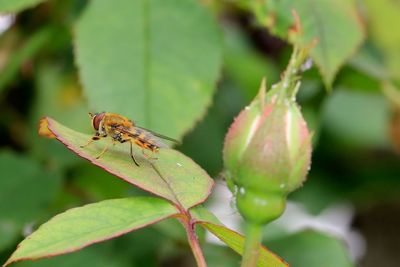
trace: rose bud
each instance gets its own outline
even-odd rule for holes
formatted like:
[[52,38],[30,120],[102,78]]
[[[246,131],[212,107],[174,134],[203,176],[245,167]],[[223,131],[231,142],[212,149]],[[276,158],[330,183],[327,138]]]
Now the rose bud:
[[249,106],[242,110],[231,126],[225,138],[223,154],[228,183],[233,187],[237,205],[239,211],[246,220],[259,224],[264,224],[275,219],[281,215],[284,210],[287,194],[299,187],[303,182],[310,167],[311,155],[311,136],[305,121],[293,97],[299,86],[298,80],[286,84],[280,81],[265,97],[265,82],[262,83],[258,97],[253,100]]

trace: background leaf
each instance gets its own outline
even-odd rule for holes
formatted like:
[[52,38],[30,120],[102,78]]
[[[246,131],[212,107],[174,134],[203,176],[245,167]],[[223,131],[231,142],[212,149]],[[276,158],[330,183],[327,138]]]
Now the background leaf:
[[26,157],[18,155],[9,151],[0,151],[0,169],[2,173],[0,181],[0,251],[9,246],[21,233],[24,225],[31,223],[43,213],[59,192],[61,184],[61,178],[59,173],[51,169],[42,168],[39,164]]
[[91,244],[115,237],[156,222],[176,214],[177,210],[168,202],[161,199],[146,197],[131,198],[108,200],[69,210],[56,216],[42,226],[21,243],[7,262],[6,265],[19,260],[34,259],[53,256],[75,251]]
[[22,222],[26,222],[34,218],[40,210],[44,208],[56,194],[60,184],[60,177],[55,173],[50,170],[42,169],[40,165],[26,157],[22,157],[7,151],[2,151],[0,154],[0,168],[2,172],[2,177],[7,177],[7,179],[0,179],[0,218],[4,218],[3,216]]
[[311,56],[319,68],[321,74],[326,85],[330,87],[339,69],[354,53],[364,39],[364,30],[358,13],[354,1],[344,0],[273,0],[263,2],[261,7],[254,4],[259,18],[264,25],[267,20],[267,25],[273,33],[281,37],[287,38],[288,30],[293,24],[293,16],[291,12],[294,8],[300,17],[303,33],[297,42],[304,45],[310,44],[315,37],[318,41],[317,45],[311,51]]
[[109,244],[109,242],[105,243],[99,244],[89,247],[77,252],[61,256],[43,259],[36,261],[24,261],[11,265],[14,267],[55,267],[53,266],[62,267],[86,267],[90,263],[91,266],[102,267],[131,267],[132,265],[126,258],[122,257],[115,257],[112,253],[112,248]]
[[44,0],[0,0],[0,12],[17,12],[27,8],[32,7],[40,3],[46,1]]
[[400,79],[400,50],[399,46],[400,40],[400,32],[389,26],[392,25],[398,25],[400,22],[400,18],[398,15],[400,11],[400,6],[398,2],[389,0],[382,0],[378,2],[371,0],[363,0],[364,3],[368,9],[368,15],[370,30],[370,37],[375,44],[380,47],[386,64],[390,71],[392,78]]
[[327,267],[350,267],[354,266],[349,256],[345,246],[341,241],[331,236],[311,230],[305,230],[278,240],[269,242],[269,246],[287,260],[292,266],[301,267],[318,267],[322,266]]
[[211,16],[196,0],[151,1],[143,0],[138,1],[120,0],[111,2],[107,0],[92,1],[78,23],[75,39],[77,62],[90,107],[93,111],[103,111],[116,112],[132,118],[140,125],[173,137],[179,137],[199,119],[210,102],[221,63],[220,38],[217,27]]
[[[388,120],[388,116],[390,108],[387,102],[382,95],[373,92],[353,91],[342,88],[338,88],[332,94],[330,98],[325,102],[322,113],[325,127],[329,133],[340,139],[346,144],[355,147],[388,147],[390,143],[386,127]],[[368,116],[368,120],[365,120],[365,109],[374,110]]]
[[100,140],[84,148],[79,147],[87,142],[92,137],[75,131],[64,126],[49,118],[43,119],[48,122],[48,127],[56,137],[60,141],[80,156],[89,160],[96,165],[124,180],[141,188],[169,200],[178,206],[187,209],[204,201],[210,193],[213,185],[213,181],[204,170],[203,170],[189,158],[175,150],[169,149],[160,149],[156,156],[159,159],[152,161],[144,157],[140,148],[134,146],[134,154],[141,167],[139,167],[134,164],[129,154],[129,145],[125,144],[117,145],[113,147],[99,159],[94,159],[99,155],[103,148],[111,143],[111,139]]

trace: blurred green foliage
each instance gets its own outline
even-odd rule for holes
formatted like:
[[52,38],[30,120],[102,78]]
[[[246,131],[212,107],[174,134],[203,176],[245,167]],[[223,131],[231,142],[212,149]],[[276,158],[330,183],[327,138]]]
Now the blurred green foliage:
[[[0,262],[4,263],[23,236],[54,215],[72,207],[105,199],[144,194],[72,154],[57,142],[37,137],[37,124],[40,117],[51,116],[73,129],[91,133],[87,111],[120,111],[159,131],[178,137],[184,135],[180,150],[192,158],[216,178],[222,169],[221,153],[224,136],[235,115],[253,98],[262,77],[266,76],[269,84],[277,81],[291,51],[286,34],[293,19],[288,6],[296,6],[305,30],[310,29],[323,36],[313,55],[316,65],[305,73],[298,99],[310,127],[314,132],[314,150],[312,168],[305,186],[291,195],[291,199],[304,205],[310,213],[318,214],[326,208],[347,201],[355,207],[355,220],[353,225],[365,238],[367,249],[360,263],[364,266],[395,266],[400,260],[398,253],[381,255],[373,253],[377,247],[393,246],[393,241],[400,233],[395,222],[399,219],[400,203],[399,124],[399,94],[381,91],[383,84],[390,84],[397,93],[400,82],[400,32],[395,26],[399,24],[400,4],[396,1],[361,0],[357,1],[283,1],[281,5],[267,5],[255,12],[254,6],[236,5],[241,1],[138,1],[134,4],[124,0],[126,8],[97,10],[96,5],[106,5],[108,1],[55,0],[42,1],[24,0],[0,0],[0,10],[11,24],[0,36]],[[94,266],[193,266],[194,262],[182,230],[173,223],[166,222],[71,254],[35,262],[18,263],[14,266],[87,266],[88,261]],[[295,266],[321,266],[321,259],[336,266],[354,266],[343,243],[330,235],[307,230],[265,241],[265,245]],[[205,256],[210,266],[238,266],[240,258],[232,251],[218,245],[204,243]],[[374,227],[366,228],[376,208],[385,214],[386,224],[375,223]],[[142,23],[139,32],[146,26],[152,29],[147,43],[134,31],[135,21]],[[371,242],[382,227],[397,229],[389,236],[380,236],[381,242]],[[133,6],[148,3],[151,17],[144,25],[144,14]],[[139,96],[149,87],[153,103],[147,107]],[[137,46],[143,46],[147,52],[151,51],[152,60],[143,62],[144,50],[132,50]],[[259,17],[269,15],[268,25],[260,23]],[[147,72],[147,82],[141,82],[142,76],[137,72]],[[325,84],[333,87],[328,94]],[[145,120],[146,115],[151,117],[150,123]],[[313,10],[311,3],[318,4]]]
[[[308,0],[300,0],[296,1],[288,0],[270,1],[249,1],[250,8],[254,10],[260,24],[267,26],[275,35],[285,38],[294,43],[299,43],[305,45],[310,44],[315,40],[318,44],[310,52],[313,59],[317,65],[324,81],[328,88],[330,88],[337,72],[342,65],[354,52],[364,39],[364,34],[360,19],[353,1],[343,0],[322,0],[318,1]],[[297,16],[300,21],[299,29],[293,29],[293,23]],[[291,36],[293,30],[302,32],[299,36]],[[296,15],[293,14],[295,9]]]
[[[92,2],[83,13],[75,28],[75,55],[85,93],[89,107],[96,111],[111,111],[131,117],[140,125],[177,138],[193,126],[193,122],[200,118],[211,100],[221,61],[220,36],[214,20],[209,12],[197,4],[195,0],[151,1],[139,1],[121,0],[114,3],[102,0]],[[99,23],[99,18],[102,18],[103,23]]]
[[334,237],[310,230],[303,230],[292,235],[269,243],[270,248],[280,252],[281,255],[293,266],[303,267],[312,266],[319,266],[334,267],[339,266],[348,267],[353,266],[351,259],[347,255],[345,245]]

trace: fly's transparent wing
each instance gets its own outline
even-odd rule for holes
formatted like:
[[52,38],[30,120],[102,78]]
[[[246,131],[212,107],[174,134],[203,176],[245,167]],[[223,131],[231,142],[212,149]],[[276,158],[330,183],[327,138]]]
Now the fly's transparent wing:
[[141,127],[134,126],[129,128],[121,126],[116,127],[116,129],[122,133],[127,135],[133,139],[135,139],[139,140],[144,143],[148,143],[159,147],[163,148],[170,147],[164,143],[162,139],[170,141],[177,143],[179,143],[179,141],[154,132]]
[[180,144],[180,141],[177,140],[161,134],[155,132],[150,130],[143,127],[135,126],[137,128],[145,131],[150,133],[154,136],[159,138],[173,142],[177,144]]

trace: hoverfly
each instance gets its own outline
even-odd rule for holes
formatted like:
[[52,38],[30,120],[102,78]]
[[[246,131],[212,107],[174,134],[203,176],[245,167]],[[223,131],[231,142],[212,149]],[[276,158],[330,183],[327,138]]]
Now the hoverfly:
[[[102,112],[93,114],[89,113],[90,118],[91,116],[92,125],[96,132],[87,143],[80,148],[82,148],[87,146],[93,142],[105,137],[111,137],[112,143],[114,146],[117,142],[121,143],[130,142],[130,155],[134,163],[139,166],[137,161],[133,154],[133,150],[132,148],[133,144],[137,145],[142,148],[142,152],[145,157],[148,158],[144,151],[146,149],[157,153],[161,147],[168,147],[157,138],[160,138],[174,142],[179,144],[179,141],[138,126],[131,120],[121,115],[113,113]],[[99,159],[108,149],[111,143],[106,146],[96,158]]]

